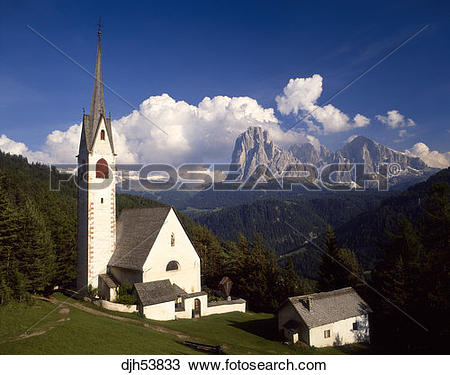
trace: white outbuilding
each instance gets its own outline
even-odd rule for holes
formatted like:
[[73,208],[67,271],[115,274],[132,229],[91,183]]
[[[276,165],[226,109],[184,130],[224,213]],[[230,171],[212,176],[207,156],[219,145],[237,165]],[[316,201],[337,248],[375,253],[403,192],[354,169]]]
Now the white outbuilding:
[[349,287],[332,291],[293,297],[289,297],[281,306],[278,312],[278,329],[283,336],[291,342],[295,343],[300,340],[309,345],[315,347],[336,346],[361,342],[370,342],[369,323],[369,315],[372,311],[368,305],[353,288]]

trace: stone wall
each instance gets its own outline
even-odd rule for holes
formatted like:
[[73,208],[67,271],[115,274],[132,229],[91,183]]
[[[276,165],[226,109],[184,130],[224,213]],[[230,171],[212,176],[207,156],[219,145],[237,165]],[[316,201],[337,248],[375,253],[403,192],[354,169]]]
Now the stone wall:
[[94,304],[108,310],[120,312],[133,313],[137,311],[137,309],[136,305],[126,305],[112,302],[99,299],[101,300],[97,300],[93,301]]
[[210,302],[204,312],[201,313],[205,316],[216,314],[220,314],[232,312],[246,312],[246,301],[242,299],[236,299],[238,300],[224,301]]

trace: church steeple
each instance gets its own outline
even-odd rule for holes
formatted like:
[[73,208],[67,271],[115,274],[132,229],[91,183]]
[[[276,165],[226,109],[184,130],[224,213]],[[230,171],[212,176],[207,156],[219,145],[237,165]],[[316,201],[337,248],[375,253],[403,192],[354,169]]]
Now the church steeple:
[[106,115],[104,96],[102,70],[101,41],[101,24],[99,19],[97,35],[98,33],[98,41],[96,63],[94,80],[94,84],[90,107],[89,114],[85,114],[83,117],[83,125],[86,142],[86,146],[89,152],[91,152],[102,117],[105,122],[105,124],[112,151],[114,154],[114,148],[111,127],[111,120]]
[[83,113],[83,122],[78,159],[78,213],[77,262],[77,285],[80,290],[90,284],[94,288],[98,287],[99,277],[107,272],[108,262],[116,247],[116,222],[115,185],[116,155],[114,151],[113,137],[110,117],[106,117],[102,77],[101,34],[100,24],[99,22],[97,52],[93,91],[89,113]]
[[99,19],[98,30],[98,42],[96,63],[95,74],[95,78],[93,91],[89,115],[93,117],[94,121],[94,126],[98,125],[101,113],[106,118],[106,113],[105,109],[103,87],[102,71],[101,52],[101,24]]

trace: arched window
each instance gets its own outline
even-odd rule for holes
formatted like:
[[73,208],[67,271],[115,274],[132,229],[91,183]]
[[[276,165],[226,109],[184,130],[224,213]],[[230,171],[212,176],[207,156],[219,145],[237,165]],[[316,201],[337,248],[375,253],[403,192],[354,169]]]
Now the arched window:
[[179,263],[175,261],[171,261],[167,264],[166,269],[166,271],[174,271],[179,269]]
[[101,140],[105,140],[105,131],[103,130],[101,130],[100,137]]
[[103,159],[98,160],[97,164],[96,165],[96,177],[105,179],[109,178],[109,169],[108,164],[106,160],[102,158]]

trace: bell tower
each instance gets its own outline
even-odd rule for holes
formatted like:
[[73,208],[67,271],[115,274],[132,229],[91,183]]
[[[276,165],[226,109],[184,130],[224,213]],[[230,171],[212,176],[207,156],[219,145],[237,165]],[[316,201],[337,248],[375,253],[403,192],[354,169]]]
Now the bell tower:
[[101,53],[101,26],[99,22],[98,29],[98,42],[93,92],[90,107],[89,114],[83,114],[83,122],[78,157],[78,208],[77,289],[82,293],[90,285],[94,288],[98,288],[98,279],[99,275],[107,272],[107,265],[115,249],[116,243],[116,212],[115,189],[115,155],[111,123],[111,119],[106,117],[103,88]]

